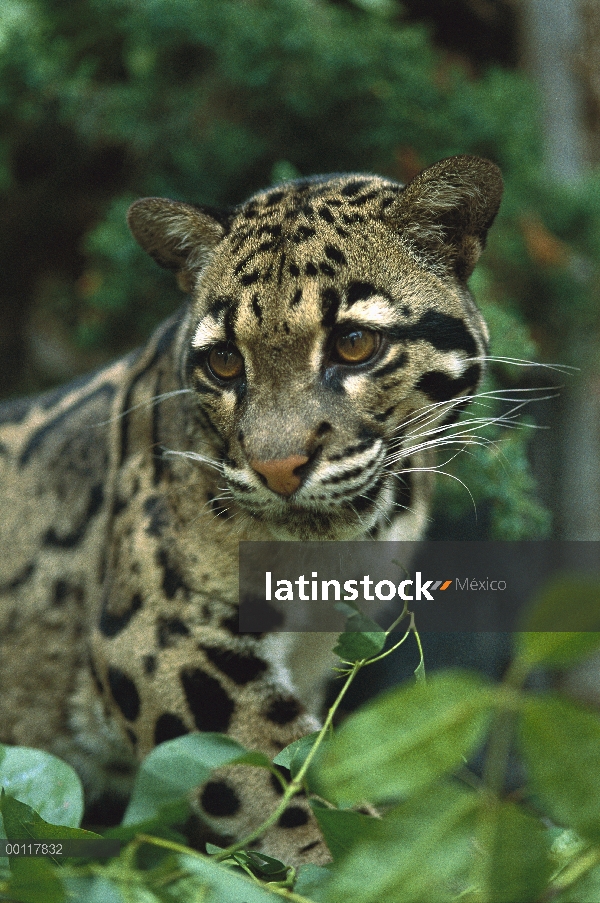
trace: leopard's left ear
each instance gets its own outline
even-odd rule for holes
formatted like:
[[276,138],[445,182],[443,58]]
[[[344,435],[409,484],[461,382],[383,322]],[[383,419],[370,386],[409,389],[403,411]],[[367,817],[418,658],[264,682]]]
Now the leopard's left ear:
[[398,200],[386,210],[384,216],[398,232],[404,245],[427,267],[441,274],[450,272],[463,281],[470,276],[485,245],[486,236],[499,208],[503,189],[502,176],[497,166],[486,159],[467,155],[461,155],[443,160],[424,170],[412,180],[398,196]]
[[128,225],[135,239],[146,252],[162,267],[176,271],[179,285],[184,291],[191,292],[198,272],[207,264],[213,251],[227,232],[227,215],[213,210],[162,198],[145,198],[132,203],[127,215]]

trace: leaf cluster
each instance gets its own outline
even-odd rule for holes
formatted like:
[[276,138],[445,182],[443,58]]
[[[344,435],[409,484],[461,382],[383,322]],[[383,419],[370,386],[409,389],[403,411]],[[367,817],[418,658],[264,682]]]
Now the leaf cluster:
[[[508,900],[524,903],[585,903],[600,895],[600,716],[559,695],[523,689],[530,674],[538,667],[570,667],[600,647],[600,634],[544,632],[538,629],[517,634],[514,660],[503,683],[495,686],[476,674],[457,670],[437,673],[427,681],[393,688],[359,710],[331,733],[332,715],[357,669],[368,665],[372,657],[345,663],[346,681],[321,731],[287,746],[272,763],[261,753],[249,752],[228,737],[215,734],[191,735],[161,744],[144,762],[121,827],[105,834],[124,842],[119,858],[81,863],[11,856],[0,869],[0,896],[28,903],[64,903],[68,900],[186,903],[192,901],[266,903],[279,897],[300,903],[377,903],[382,899],[394,903],[504,903]],[[81,792],[77,777],[66,764],[40,751],[3,747],[0,752],[1,814],[2,835],[13,841],[96,837],[78,827],[81,816]],[[172,826],[184,817],[189,792],[225,763],[269,769],[284,785],[284,798],[280,807],[250,836],[226,849],[209,844],[205,855],[190,848]],[[280,810],[301,788],[309,794],[314,813],[333,858],[330,866],[304,866],[299,870],[245,847],[279,817]],[[528,627],[553,622],[561,606],[598,611],[600,586],[563,580],[545,591],[529,615]],[[340,654],[361,653],[373,642],[372,623],[365,624],[367,640],[356,629],[356,612],[350,615],[346,639],[339,640]],[[505,793],[505,780],[509,751],[516,741],[527,778],[518,792]],[[468,762],[484,747],[483,776],[472,771]],[[350,809],[368,801],[379,806],[378,818]]]

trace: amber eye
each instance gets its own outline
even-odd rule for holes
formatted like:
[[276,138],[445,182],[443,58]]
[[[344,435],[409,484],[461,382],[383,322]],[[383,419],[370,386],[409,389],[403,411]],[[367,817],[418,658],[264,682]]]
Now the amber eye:
[[237,348],[233,344],[229,343],[215,346],[210,352],[207,359],[208,367],[213,376],[221,380],[232,380],[240,376],[244,369],[243,359]]
[[340,361],[350,364],[359,364],[368,360],[375,352],[379,348],[380,338],[378,333],[369,330],[357,328],[342,334],[337,337],[335,341],[335,351]]

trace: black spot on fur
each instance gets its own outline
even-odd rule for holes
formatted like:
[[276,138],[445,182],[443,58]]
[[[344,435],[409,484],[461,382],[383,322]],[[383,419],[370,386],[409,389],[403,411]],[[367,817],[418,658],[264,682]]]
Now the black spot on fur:
[[344,186],[341,190],[341,194],[347,197],[355,196],[361,189],[369,184],[367,180],[353,180]]
[[238,653],[230,650],[201,646],[210,661],[223,673],[229,677],[238,685],[244,685],[255,679],[266,670],[267,664],[262,660],[249,653]]
[[58,534],[54,528],[50,528],[45,535],[43,539],[43,545],[50,546],[66,549],[70,549],[75,547],[80,543],[84,536],[90,521],[98,512],[102,505],[104,498],[104,491],[101,483],[98,483],[91,487],[87,508],[82,517],[79,524],[71,531],[62,535]]
[[0,406],[0,424],[17,424],[23,421],[35,402],[31,399],[16,399],[4,402]]
[[[138,739],[136,733],[130,728],[126,726],[126,733],[133,747],[137,747]],[[111,772],[121,774],[125,773],[126,774],[130,771],[126,766],[116,767],[116,763],[112,763],[111,768]]]
[[428,396],[432,401],[437,402],[447,401],[459,395],[466,390],[476,386],[480,377],[481,369],[479,365],[473,365],[460,377],[454,378],[441,371],[430,371],[422,375],[415,387]]
[[187,702],[193,717],[196,728],[200,731],[206,731],[227,732],[235,706],[233,702],[217,680],[199,669],[186,668],[181,671],[180,678]]
[[343,460],[355,454],[361,453],[371,446],[375,440],[375,437],[370,436],[356,444],[345,447],[340,453],[333,454],[327,459],[330,461],[334,461]]
[[297,244],[302,243],[312,237],[316,234],[316,230],[314,228],[305,226],[299,226],[296,231],[292,237],[292,241]]
[[393,404],[384,411],[374,415],[374,419],[378,422],[385,422],[391,415],[394,411],[398,405]]
[[131,597],[128,607],[119,615],[112,614],[108,609],[109,601],[108,594],[104,597],[99,623],[99,628],[102,634],[107,637],[113,637],[119,634],[128,624],[137,611],[142,607],[143,601],[141,595],[137,593]]
[[[153,353],[143,366],[130,381],[128,390],[122,402],[119,412],[121,416],[119,421],[120,431],[120,453],[119,464],[125,460],[129,452],[129,430],[132,402],[137,385],[148,372],[152,370],[160,359],[168,350],[179,326],[178,321],[171,321],[160,336]],[[114,387],[111,388],[114,394]]]
[[243,275],[240,280],[242,285],[247,286],[253,284],[259,280],[260,276],[260,272],[256,269],[248,273]]
[[347,260],[343,252],[338,248],[332,245],[328,244],[325,247],[325,254],[328,259],[338,264],[343,265],[347,265]]
[[146,533],[151,536],[157,537],[161,537],[169,522],[168,514],[163,499],[158,496],[151,496],[146,499],[143,506],[145,513],[150,517],[149,522],[146,528]]
[[276,190],[268,195],[265,201],[265,206],[267,207],[275,205],[285,197],[285,191],[281,190]]
[[294,720],[303,712],[303,708],[299,702],[294,697],[283,697],[281,696],[273,700],[266,711],[265,716],[270,722],[280,725],[284,725],[288,724]]
[[326,328],[330,328],[335,324],[340,304],[340,297],[337,291],[333,287],[328,287],[323,290],[321,294],[322,320],[322,325]]
[[290,262],[289,266],[289,270],[290,274],[294,277],[298,277],[300,274],[300,270],[297,264],[292,262]]
[[216,319],[218,319],[223,311],[231,307],[235,303],[233,297],[226,295],[219,295],[209,301],[209,305],[206,316]]
[[157,551],[157,562],[163,569],[163,574],[162,587],[164,592],[168,599],[173,599],[179,589],[184,589],[186,596],[190,593],[184,581],[182,576],[178,570],[172,565],[166,552],[163,548]]
[[332,266],[325,262],[319,262],[319,269],[321,273],[332,278],[335,276],[335,271]]
[[84,593],[82,587],[64,580],[60,579],[55,582],[52,597],[52,605],[55,607],[61,607],[70,601],[75,603],[78,606],[82,605],[84,600]]
[[357,281],[350,284],[347,291],[347,305],[350,306],[359,301],[364,300],[378,293],[378,291],[374,285],[367,282]]
[[159,617],[156,624],[157,638],[157,643],[160,649],[171,648],[176,645],[176,638],[189,636],[189,630],[183,621],[177,618],[167,618]]
[[349,204],[353,206],[361,206],[367,203],[376,197],[380,194],[380,190],[374,190],[355,198],[349,201]]
[[313,277],[318,274],[318,269],[316,265],[312,262],[308,262],[305,267],[305,275]]
[[227,507],[223,506],[219,500],[212,495],[212,493],[207,493],[207,500],[210,504],[211,509],[215,515],[221,518],[226,519],[230,519],[232,516]]
[[277,275],[277,281],[278,285],[281,285],[283,278],[283,274],[285,266],[286,261],[286,257],[285,253],[281,253],[279,260]]
[[335,218],[333,214],[329,208],[324,206],[317,210],[318,215],[325,221],[331,224],[335,223]]
[[132,722],[136,720],[139,714],[140,708],[140,698],[134,682],[124,672],[117,668],[111,666],[108,670],[108,682],[112,696],[124,716],[127,720]]
[[35,570],[35,565],[31,562],[25,566],[21,572],[8,583],[4,585],[0,585],[0,590],[7,590],[10,592],[20,586],[27,582]]
[[340,474],[322,478],[321,482],[324,484],[336,484],[353,478],[359,475],[363,472],[364,468],[362,465],[348,470]]
[[144,671],[147,676],[151,676],[155,673],[157,666],[157,660],[155,655],[149,654],[143,657],[143,665]]
[[233,816],[239,811],[241,804],[239,799],[234,789],[225,781],[221,780],[207,783],[202,792],[200,800],[202,807],[207,814],[216,817]]
[[287,828],[291,829],[305,825],[309,819],[308,813],[302,808],[298,806],[289,806],[282,814],[278,821],[278,826],[282,828]]
[[352,504],[354,511],[361,513],[371,507],[376,499],[382,487],[383,481],[383,476],[370,488],[362,491],[360,496],[353,499]]
[[387,363],[380,368],[375,368],[372,372],[374,376],[379,377],[386,376],[399,370],[405,367],[409,359],[408,353],[403,352]]
[[239,630],[239,615],[237,614],[229,618],[226,618],[221,621],[221,626],[227,631],[233,635],[238,635],[240,631]]
[[234,269],[234,275],[237,276],[243,271],[246,266],[256,255],[257,251],[252,251],[243,257],[236,265]]
[[304,846],[300,848],[298,852],[302,854],[306,853],[312,850],[317,846],[321,845],[321,840],[315,840]]
[[474,338],[467,328],[463,320],[434,310],[428,310],[415,324],[406,326],[396,326],[387,332],[396,339],[413,341],[422,340],[428,341],[436,349],[444,352],[453,350],[462,351],[472,357],[477,355],[478,351]]
[[189,730],[181,719],[176,715],[172,713],[164,713],[156,721],[154,733],[154,741],[157,745],[163,742],[188,734]]

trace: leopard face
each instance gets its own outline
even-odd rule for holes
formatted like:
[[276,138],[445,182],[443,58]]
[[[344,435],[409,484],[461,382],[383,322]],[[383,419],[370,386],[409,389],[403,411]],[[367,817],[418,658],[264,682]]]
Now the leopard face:
[[194,394],[213,436],[215,460],[227,484],[226,496],[250,518],[268,527],[275,539],[350,539],[368,535],[398,505],[410,482],[410,468],[399,466],[398,448],[419,445],[413,438],[429,415],[438,427],[479,384],[487,335],[485,325],[465,285],[499,204],[501,184],[497,169],[488,162],[462,156],[432,167],[406,188],[388,180],[363,174],[298,180],[258,194],[226,217],[170,201],[149,198],[133,205],[128,219],[134,235],[159,263],[177,269],[192,292],[192,303],[180,352],[182,381]]

